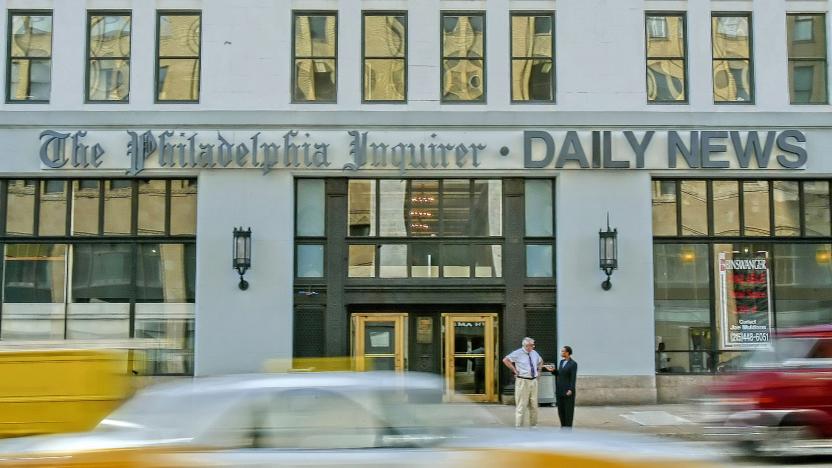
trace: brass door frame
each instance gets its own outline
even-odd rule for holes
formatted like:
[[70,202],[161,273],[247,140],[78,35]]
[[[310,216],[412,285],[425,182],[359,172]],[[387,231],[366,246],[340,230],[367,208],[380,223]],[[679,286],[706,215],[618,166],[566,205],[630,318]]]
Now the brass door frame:
[[[394,371],[399,372],[406,371],[405,366],[407,334],[407,313],[356,313],[351,315],[352,328],[351,332],[353,367],[356,371],[366,371],[365,357],[394,357]],[[365,354],[365,328],[368,323],[389,323],[394,322],[394,354]]]
[[[497,314],[466,314],[442,313],[442,319],[444,327],[443,340],[444,375],[446,383],[446,401],[464,401],[497,402],[496,382],[495,381],[497,346],[495,329],[498,323]],[[455,390],[455,360],[457,358],[484,357],[485,371],[484,394],[470,394],[458,395]],[[484,355],[458,354],[454,352],[455,339],[454,322],[476,322],[478,321],[484,322]]]

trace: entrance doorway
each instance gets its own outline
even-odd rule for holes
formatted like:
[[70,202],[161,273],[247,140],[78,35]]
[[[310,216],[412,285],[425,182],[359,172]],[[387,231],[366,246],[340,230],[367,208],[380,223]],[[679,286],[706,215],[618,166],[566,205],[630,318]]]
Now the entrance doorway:
[[352,313],[351,318],[351,331],[352,353],[355,371],[381,370],[434,372],[443,375],[446,383],[446,399],[450,401],[469,401],[490,402],[497,401],[497,356],[498,322],[496,312],[487,314],[462,312],[450,313],[415,311],[411,313],[393,312],[382,312]]
[[446,382],[446,394],[448,399],[452,401],[463,399],[485,402],[496,402],[496,371],[497,367],[496,356],[497,318],[496,314],[442,314],[443,326],[443,369]]
[[360,371],[385,370],[402,371],[406,369],[406,326],[407,314],[401,313],[373,313],[369,314],[352,314],[352,346],[355,370]]

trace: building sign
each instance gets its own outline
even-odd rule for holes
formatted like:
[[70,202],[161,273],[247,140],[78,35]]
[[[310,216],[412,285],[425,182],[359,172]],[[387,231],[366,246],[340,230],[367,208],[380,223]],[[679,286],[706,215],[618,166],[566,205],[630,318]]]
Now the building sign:
[[40,133],[38,155],[44,169],[123,169],[127,175],[135,176],[148,169],[208,169],[241,168],[257,169],[266,174],[274,170],[396,171],[401,175],[411,171],[440,171],[466,169],[489,170],[586,169],[805,169],[808,159],[805,134],[799,130],[765,131],[592,131],[562,130],[490,131],[478,130],[450,132],[338,130],[224,131],[128,130],[121,131],[69,131],[45,130]]
[[722,349],[755,349],[768,346],[771,341],[771,315],[769,261],[767,252],[720,252],[718,260],[719,268],[719,294],[721,306],[719,310],[722,322]]

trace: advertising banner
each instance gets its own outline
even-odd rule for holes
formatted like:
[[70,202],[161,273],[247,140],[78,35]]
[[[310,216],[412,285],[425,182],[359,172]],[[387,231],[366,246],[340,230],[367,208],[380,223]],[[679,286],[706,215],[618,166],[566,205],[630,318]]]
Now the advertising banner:
[[718,262],[719,272],[718,293],[721,300],[719,311],[722,323],[722,343],[723,349],[739,350],[765,348],[771,343],[771,325],[772,321],[770,295],[770,263],[767,252],[734,252],[720,252]]

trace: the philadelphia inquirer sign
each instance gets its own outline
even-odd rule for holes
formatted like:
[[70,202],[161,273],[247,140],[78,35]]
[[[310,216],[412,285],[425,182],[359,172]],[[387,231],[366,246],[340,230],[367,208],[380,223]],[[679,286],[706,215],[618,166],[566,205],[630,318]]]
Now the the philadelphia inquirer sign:
[[122,169],[132,177],[150,169],[211,169],[238,168],[259,169],[265,174],[275,170],[307,169],[353,171],[390,170],[399,172],[465,169],[521,170],[540,169],[706,169],[805,169],[808,161],[807,138],[800,130],[626,130],[524,130],[419,131],[413,130],[235,130],[127,130],[73,131],[45,130],[39,134],[39,158],[44,169]]

